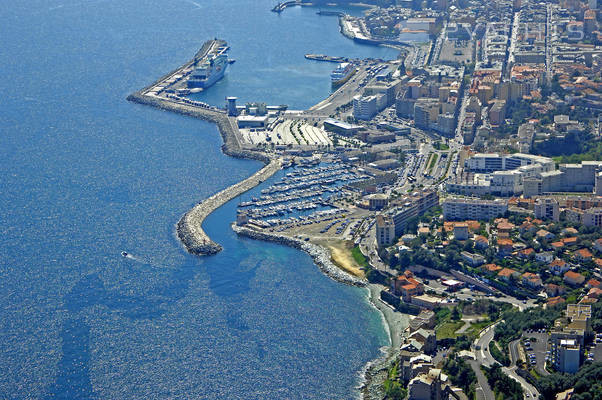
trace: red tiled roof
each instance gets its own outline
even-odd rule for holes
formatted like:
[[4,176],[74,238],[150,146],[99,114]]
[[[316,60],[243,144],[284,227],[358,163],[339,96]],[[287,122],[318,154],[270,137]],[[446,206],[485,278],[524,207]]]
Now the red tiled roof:
[[567,245],[576,244],[577,242],[577,237],[567,237],[569,238],[564,238],[560,240],[563,243]]
[[509,277],[517,273],[518,272],[514,270],[509,268],[503,268],[502,270],[498,272],[498,276],[507,277]]
[[580,257],[586,259],[591,258],[592,256],[592,254],[588,249],[584,248],[579,250],[578,250],[574,253],[576,254]]
[[562,297],[558,296],[556,297],[553,297],[548,299],[547,301],[547,305],[552,306],[566,302],[565,301]]
[[585,278],[581,274],[573,271],[567,271],[564,275],[564,277],[573,280],[581,280],[581,278]]
[[510,230],[514,228],[514,225],[511,223],[507,222],[503,221],[505,222],[500,222],[497,226],[498,230]]
[[495,272],[500,270],[503,269],[499,266],[495,264],[486,264],[481,267],[486,270],[491,272]]
[[558,259],[556,259],[549,263],[549,265],[550,267],[557,266],[561,267],[566,265],[567,264],[564,260]]

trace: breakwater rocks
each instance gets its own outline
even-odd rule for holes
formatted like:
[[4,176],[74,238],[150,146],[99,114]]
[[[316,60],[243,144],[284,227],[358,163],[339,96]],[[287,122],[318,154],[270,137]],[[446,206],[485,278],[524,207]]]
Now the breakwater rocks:
[[292,247],[304,251],[311,256],[314,262],[320,269],[324,273],[333,279],[344,284],[362,287],[366,286],[366,282],[345,272],[332,263],[330,252],[325,248],[302,240],[280,235],[264,232],[233,224],[232,229],[239,235],[249,237],[255,239],[274,242]]
[[212,241],[202,228],[202,223],[206,217],[219,207],[232,199],[256,186],[270,177],[281,168],[282,163],[282,159],[272,159],[267,165],[248,178],[240,182],[229,187],[201,202],[194,207],[181,218],[177,224],[176,229],[177,236],[181,240],[188,252],[197,255],[209,255],[214,254],[222,250],[222,246]]
[[235,121],[233,121],[226,115],[225,111],[217,109],[211,109],[180,103],[172,100],[146,95],[141,90],[128,96],[127,100],[133,102],[154,107],[159,109],[193,117],[214,123],[217,127],[223,140],[222,151],[227,155],[239,158],[254,159],[268,163],[270,159],[266,154],[259,152],[242,149],[240,143],[238,135],[238,128]]

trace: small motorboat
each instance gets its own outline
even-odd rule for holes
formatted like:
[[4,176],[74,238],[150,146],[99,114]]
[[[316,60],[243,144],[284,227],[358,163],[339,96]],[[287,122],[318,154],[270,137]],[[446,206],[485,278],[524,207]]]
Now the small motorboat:
[[127,257],[129,254],[127,252],[123,251],[122,250],[121,254],[123,257]]

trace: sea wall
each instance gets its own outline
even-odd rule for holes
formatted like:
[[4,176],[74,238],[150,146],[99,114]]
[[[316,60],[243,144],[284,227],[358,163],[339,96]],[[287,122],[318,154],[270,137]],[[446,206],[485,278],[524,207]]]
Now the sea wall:
[[179,103],[171,100],[144,95],[142,91],[138,91],[128,96],[127,100],[133,102],[154,107],[159,109],[193,117],[214,123],[217,127],[223,140],[222,151],[227,155],[239,158],[254,159],[267,163],[271,160],[266,154],[259,152],[242,149],[237,133],[238,128],[234,125],[234,121],[230,120],[224,111]]
[[249,190],[273,175],[277,171],[281,168],[282,163],[280,159],[272,159],[268,164],[248,178],[229,187],[199,203],[184,215],[178,222],[176,226],[177,235],[189,253],[197,255],[209,255],[214,254],[222,250],[222,246],[212,241],[202,228],[202,224],[205,218],[222,205],[243,193]]
[[333,264],[331,260],[331,253],[325,248],[302,240],[280,235],[264,232],[233,224],[232,229],[239,235],[249,237],[255,239],[273,242],[285,245],[304,251],[311,256],[314,262],[320,269],[324,273],[333,279],[342,283],[355,286],[362,287],[366,286],[366,282],[345,272]]

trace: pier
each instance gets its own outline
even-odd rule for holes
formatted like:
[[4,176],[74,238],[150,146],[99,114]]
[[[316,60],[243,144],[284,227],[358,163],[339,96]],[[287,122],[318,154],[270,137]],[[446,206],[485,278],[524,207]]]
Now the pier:
[[225,110],[199,101],[192,100],[184,96],[180,96],[177,92],[178,85],[182,86],[184,79],[193,66],[213,52],[220,48],[227,47],[227,43],[223,40],[215,39],[205,42],[201,48],[192,59],[173,71],[163,76],[150,85],[128,96],[127,100],[133,102],[154,107],[163,110],[178,113],[211,122],[216,124],[224,142],[222,150],[225,154],[235,157],[259,160],[267,163],[271,160],[263,153],[243,149],[239,130],[235,118],[229,117]]
[[327,11],[321,10],[317,12],[317,15],[326,16],[337,16],[341,17],[345,15],[345,13],[337,11]]
[[228,116],[225,110],[181,96],[177,92],[177,88],[184,84],[186,75],[190,73],[194,65],[205,58],[217,49],[227,46],[225,41],[215,39],[205,42],[201,48],[192,59],[173,71],[165,75],[150,85],[128,96],[127,100],[133,102],[154,107],[163,110],[178,113],[214,123],[217,127],[223,139],[222,151],[226,154],[235,157],[259,160],[267,164],[253,175],[243,181],[231,186],[201,202],[183,216],[177,224],[176,231],[178,237],[190,253],[197,255],[208,255],[217,253],[222,249],[221,245],[212,241],[203,230],[201,226],[205,218],[216,209],[230,200],[252,188],[271,176],[281,168],[282,161],[278,159],[270,159],[265,153],[244,149],[241,144],[241,135],[235,118]]
[[299,0],[292,0],[290,1],[282,2],[277,4],[271,11],[273,12],[280,13],[286,9],[288,7],[298,5],[313,5],[310,3],[305,3]]
[[240,182],[229,187],[201,202],[194,207],[181,218],[177,224],[177,235],[189,253],[197,255],[208,255],[215,254],[222,250],[222,246],[212,241],[202,228],[202,224],[207,216],[224,204],[261,183],[270,177],[282,167],[282,159],[272,159],[267,165],[248,178]]

